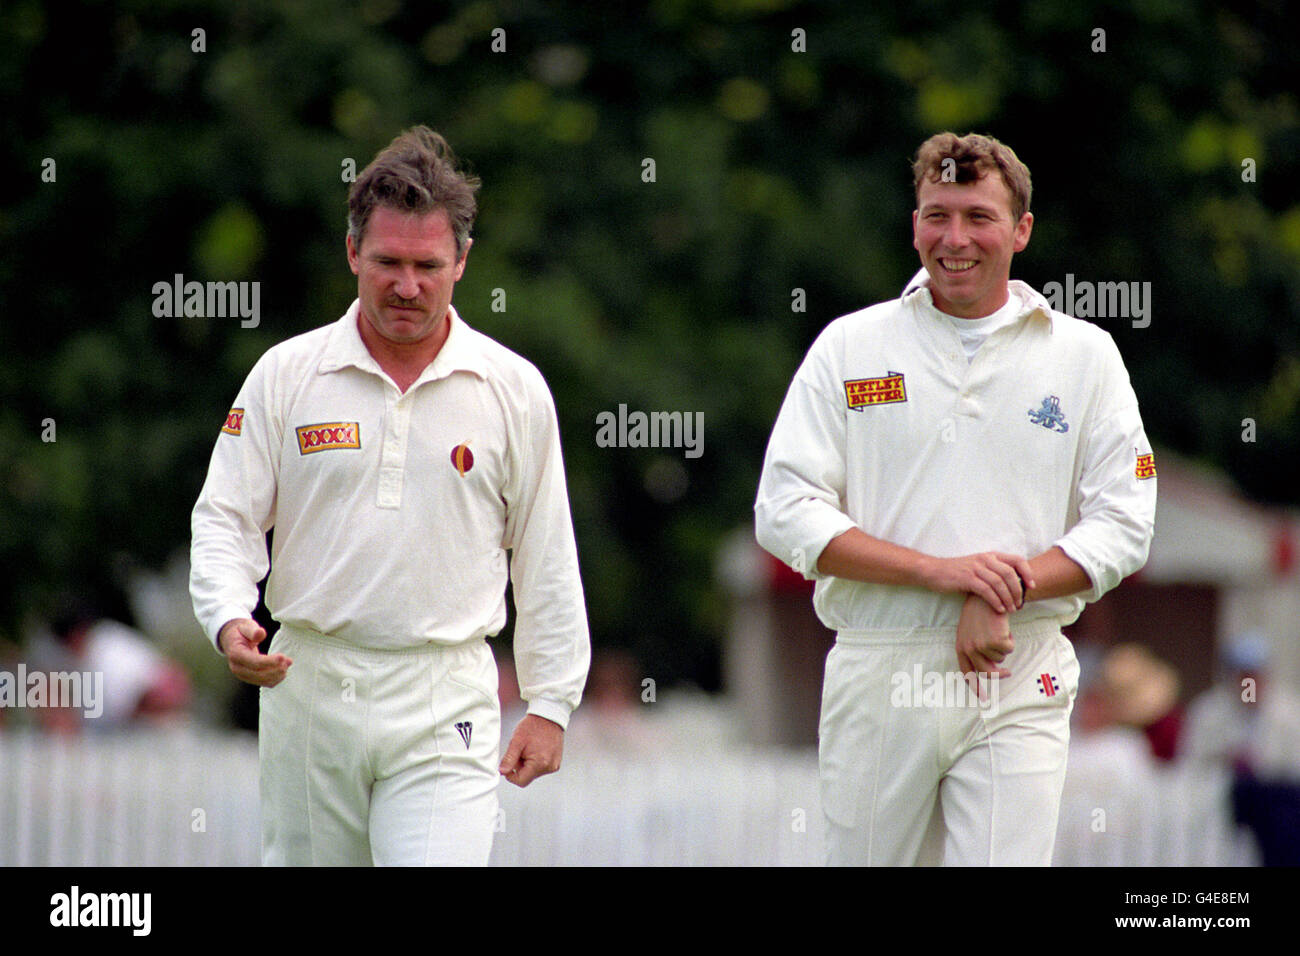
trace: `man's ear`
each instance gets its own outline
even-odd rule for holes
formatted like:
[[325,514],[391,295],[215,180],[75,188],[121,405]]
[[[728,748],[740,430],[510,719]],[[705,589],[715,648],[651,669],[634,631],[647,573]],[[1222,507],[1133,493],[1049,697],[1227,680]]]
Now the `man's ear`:
[[348,261],[352,272],[359,275],[359,251],[354,244],[352,234],[347,234],[345,241]]
[[466,244],[460,260],[457,264],[456,269],[455,281],[459,281],[464,272],[466,266],[468,255],[473,243],[473,239],[466,239]]
[[1022,216],[1015,230],[1013,250],[1018,253],[1025,249],[1029,241],[1032,230],[1033,221],[1033,215],[1027,211]]
[[912,216],[913,242],[913,246],[918,252],[920,251],[919,240],[917,234],[917,226],[919,219],[919,209],[913,211]]

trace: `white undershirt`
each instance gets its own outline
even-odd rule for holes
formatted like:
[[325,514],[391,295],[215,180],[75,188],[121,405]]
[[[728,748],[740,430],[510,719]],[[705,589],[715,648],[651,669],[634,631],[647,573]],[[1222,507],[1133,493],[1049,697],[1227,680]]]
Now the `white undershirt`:
[[993,332],[1016,321],[1023,308],[1023,303],[1015,293],[1009,291],[1007,302],[995,312],[987,316],[973,319],[954,316],[941,312],[953,325],[961,340],[968,363],[970,362],[986,338]]

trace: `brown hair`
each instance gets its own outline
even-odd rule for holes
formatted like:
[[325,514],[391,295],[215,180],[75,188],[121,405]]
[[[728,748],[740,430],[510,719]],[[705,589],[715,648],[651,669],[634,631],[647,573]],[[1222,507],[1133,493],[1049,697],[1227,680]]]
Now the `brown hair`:
[[[1011,194],[1011,209],[1016,223],[1030,209],[1031,187],[1030,172],[1011,149],[993,137],[971,133],[960,137],[949,131],[930,136],[920,147],[913,165],[914,187],[918,197],[922,180],[928,178],[932,183],[946,179],[960,183],[974,182],[995,169],[999,171]],[[944,177],[944,160],[954,160],[953,172]]]
[[420,125],[404,131],[373,159],[352,185],[348,198],[348,234],[359,249],[370,216],[378,205],[420,216],[443,208],[447,213],[455,237],[458,259],[464,256],[477,210],[475,194],[482,181],[459,168],[454,152],[443,137],[426,126]]

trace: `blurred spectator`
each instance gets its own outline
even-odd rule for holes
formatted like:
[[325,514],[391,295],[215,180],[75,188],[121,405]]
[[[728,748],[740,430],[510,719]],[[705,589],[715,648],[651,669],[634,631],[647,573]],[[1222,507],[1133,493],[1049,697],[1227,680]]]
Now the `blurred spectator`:
[[625,650],[593,650],[592,662],[581,706],[575,712],[565,736],[577,746],[632,755],[645,755],[657,751],[665,742],[661,733],[649,722],[641,696],[642,686],[642,670],[636,658]]
[[[17,665],[20,660],[20,656],[17,646],[0,637],[0,673],[15,675],[17,671]],[[7,707],[0,705],[0,731],[4,730],[9,716]]]
[[1300,697],[1270,677],[1269,643],[1263,634],[1254,630],[1227,641],[1220,655],[1220,680],[1193,702],[1188,711],[1186,759],[1191,763],[1225,764],[1233,769],[1232,803],[1235,820],[1254,831],[1265,865],[1300,865]]
[[1138,729],[1144,734],[1152,755],[1159,761],[1172,761],[1178,754],[1184,711],[1179,701],[1180,684],[1175,669],[1138,644],[1119,644],[1107,653],[1102,664],[1099,692],[1109,719],[1119,725]]
[[36,638],[28,669],[49,672],[79,672],[96,676],[103,697],[97,704],[98,716],[88,718],[84,708],[52,706],[40,709],[36,715],[47,729],[72,733],[84,727],[97,730],[117,729],[139,721],[156,722],[186,712],[192,696],[191,683],[183,668],[157,651],[146,636],[120,622],[100,618],[89,605],[67,600],[50,625],[50,633]]
[[1104,784],[1103,791],[1109,794],[1128,795],[1134,801],[1145,798],[1149,775],[1156,766],[1151,747],[1142,729],[1118,720],[1119,716],[1133,716],[1123,710],[1117,715],[1114,709],[1115,690],[1105,683],[1104,656],[1096,646],[1079,646],[1077,653],[1081,664],[1082,678],[1072,717],[1070,750],[1067,774],[1084,777],[1094,784]]
[[1186,757],[1190,760],[1222,762],[1243,773],[1269,778],[1300,780],[1300,698],[1287,687],[1272,680],[1269,671],[1269,644],[1262,633],[1254,631],[1238,635],[1225,643],[1220,655],[1219,681],[1196,698],[1188,708],[1186,728]]

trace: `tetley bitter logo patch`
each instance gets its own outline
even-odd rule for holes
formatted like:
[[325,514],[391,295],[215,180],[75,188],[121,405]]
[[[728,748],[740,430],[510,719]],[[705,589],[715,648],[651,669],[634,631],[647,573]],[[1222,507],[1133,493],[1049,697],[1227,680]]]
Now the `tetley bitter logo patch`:
[[886,376],[844,381],[847,405],[850,410],[860,411],[867,406],[903,402],[907,400],[903,373],[889,371]]

